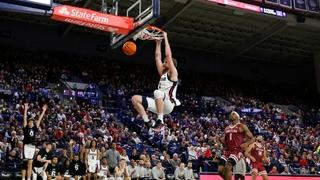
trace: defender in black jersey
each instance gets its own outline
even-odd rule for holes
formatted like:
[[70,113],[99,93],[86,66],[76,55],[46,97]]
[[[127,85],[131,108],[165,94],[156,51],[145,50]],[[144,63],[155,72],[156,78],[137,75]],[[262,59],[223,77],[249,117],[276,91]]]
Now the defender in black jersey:
[[25,180],[26,172],[27,169],[27,179],[30,180],[32,172],[32,164],[36,148],[35,145],[35,137],[39,127],[41,121],[48,107],[49,106],[45,105],[42,107],[42,111],[37,121],[34,122],[34,119],[31,119],[27,120],[27,112],[29,108],[29,104],[25,102],[24,107],[23,127],[24,137],[23,141],[24,145],[24,151],[23,153],[24,157],[24,161],[27,161],[27,167],[26,169],[22,169],[22,179]]

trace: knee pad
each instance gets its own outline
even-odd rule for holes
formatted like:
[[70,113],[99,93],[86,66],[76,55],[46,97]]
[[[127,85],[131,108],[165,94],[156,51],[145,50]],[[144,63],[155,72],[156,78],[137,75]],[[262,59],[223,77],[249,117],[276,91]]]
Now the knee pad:
[[162,98],[163,100],[164,97],[164,93],[163,92],[159,90],[155,90],[154,93],[154,99],[157,99]]

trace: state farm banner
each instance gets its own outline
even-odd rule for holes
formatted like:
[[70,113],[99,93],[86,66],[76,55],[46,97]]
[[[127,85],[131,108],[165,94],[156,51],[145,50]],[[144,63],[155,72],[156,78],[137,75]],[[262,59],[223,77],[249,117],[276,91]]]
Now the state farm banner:
[[50,19],[56,20],[87,27],[115,33],[120,34],[124,34],[124,35],[128,34],[132,29],[133,31],[133,25],[134,21],[133,18],[118,16],[108,14],[104,14],[99,12],[87,9],[76,7],[65,5],[54,7],[53,14]]

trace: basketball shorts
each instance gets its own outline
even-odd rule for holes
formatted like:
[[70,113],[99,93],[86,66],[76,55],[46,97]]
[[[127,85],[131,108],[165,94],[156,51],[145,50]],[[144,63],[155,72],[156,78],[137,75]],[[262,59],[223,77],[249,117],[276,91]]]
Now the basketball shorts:
[[33,160],[34,158],[35,153],[36,149],[37,148],[33,145],[29,144],[25,144],[24,147],[24,158],[29,160]]
[[98,174],[99,178],[100,177],[104,180],[108,180],[108,172],[106,171],[100,171]]
[[97,165],[98,167],[97,163],[88,163],[88,172],[91,173],[96,173],[97,171]]
[[259,175],[267,175],[267,173],[263,163],[261,162],[251,162],[252,166],[252,173],[257,173]]
[[224,166],[226,162],[228,162],[232,164],[232,166],[235,166],[241,157],[243,153],[242,154],[242,150],[232,150],[230,151],[224,151],[224,154],[221,156],[220,161],[220,165],[223,165]]
[[[154,113],[157,113],[156,102],[155,104],[155,99],[148,97],[143,96],[142,99],[142,104],[146,110],[150,111]],[[168,95],[165,95],[167,94],[163,92],[163,97],[164,103],[163,114],[170,114],[173,110],[175,105],[170,100]]]

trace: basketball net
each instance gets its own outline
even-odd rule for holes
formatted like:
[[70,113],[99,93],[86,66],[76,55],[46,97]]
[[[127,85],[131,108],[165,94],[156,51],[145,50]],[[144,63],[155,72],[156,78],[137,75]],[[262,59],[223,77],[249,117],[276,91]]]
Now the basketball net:
[[163,33],[163,31],[161,29],[154,26],[148,25],[150,26],[145,27],[145,28],[135,35],[134,34],[133,38],[136,42],[137,39],[144,40],[160,40],[164,38]]

